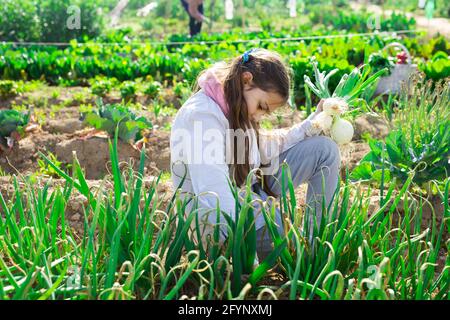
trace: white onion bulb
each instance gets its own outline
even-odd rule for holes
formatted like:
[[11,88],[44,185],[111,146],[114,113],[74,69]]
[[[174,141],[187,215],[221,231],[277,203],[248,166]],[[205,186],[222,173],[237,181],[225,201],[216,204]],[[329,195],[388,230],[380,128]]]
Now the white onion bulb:
[[323,107],[323,112],[331,116],[338,116],[342,114],[344,112],[348,110],[348,105],[346,101],[340,98],[328,98],[324,100]]
[[344,144],[349,143],[352,139],[354,133],[354,129],[351,123],[345,119],[337,118],[333,124],[331,128],[331,136],[334,141],[339,144]]

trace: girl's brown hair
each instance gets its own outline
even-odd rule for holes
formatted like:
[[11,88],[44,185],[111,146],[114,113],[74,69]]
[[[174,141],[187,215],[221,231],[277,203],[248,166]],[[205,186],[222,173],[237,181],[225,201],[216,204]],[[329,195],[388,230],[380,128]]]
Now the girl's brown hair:
[[[277,93],[286,103],[289,99],[290,89],[290,69],[284,64],[280,55],[274,52],[263,49],[257,49],[233,59],[229,64],[220,64],[215,66],[215,73],[222,82],[226,101],[230,108],[230,112],[228,118],[231,129],[235,130],[242,129],[245,133],[247,129],[253,128],[256,133],[257,141],[259,141],[259,124],[251,120],[248,115],[248,108],[244,96],[244,87],[243,72],[249,72],[253,75],[252,85],[266,92]],[[241,164],[238,161],[238,152],[243,152],[237,149],[237,143],[233,143],[234,147],[233,153],[234,161],[231,167],[231,175],[238,186],[243,186],[250,171],[249,156],[249,142],[246,138],[244,154],[245,163]],[[262,181],[263,176],[259,176],[260,181],[264,190],[270,195],[275,196],[272,191],[268,188],[267,184]]]

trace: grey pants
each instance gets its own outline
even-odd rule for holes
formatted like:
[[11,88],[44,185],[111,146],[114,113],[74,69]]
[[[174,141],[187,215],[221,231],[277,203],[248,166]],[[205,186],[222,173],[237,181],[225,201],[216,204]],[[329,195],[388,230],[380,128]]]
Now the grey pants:
[[[280,164],[284,161],[289,165],[294,188],[306,182],[308,183],[307,198],[307,206],[311,212],[316,214],[317,223],[320,224],[322,217],[322,200],[325,196],[326,206],[328,206],[336,190],[339,176],[340,158],[340,154],[339,149],[335,142],[329,138],[324,136],[315,136],[301,141],[291,148],[280,155]],[[260,262],[273,250],[271,237],[266,227],[257,230],[257,253]],[[266,176],[266,181],[274,194],[280,195],[282,190],[281,183],[281,167],[276,174],[272,176]],[[277,223],[280,234],[284,233],[281,221],[281,214],[277,211],[275,222]],[[268,196],[262,189],[256,188],[255,190],[262,199],[266,200]],[[309,223],[312,225],[312,218]]]

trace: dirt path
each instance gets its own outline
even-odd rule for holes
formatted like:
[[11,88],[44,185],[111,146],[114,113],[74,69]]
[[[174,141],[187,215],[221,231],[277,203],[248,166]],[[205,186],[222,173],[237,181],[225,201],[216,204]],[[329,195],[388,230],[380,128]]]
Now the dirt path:
[[[439,33],[447,37],[450,37],[450,19],[442,18],[434,18],[431,20],[429,20],[424,16],[409,12],[405,12],[405,16],[412,17],[416,20],[418,30],[425,30],[429,36]],[[351,7],[355,10],[366,9],[370,12],[377,14],[382,14],[383,10],[380,6],[371,4],[367,4],[352,2]],[[389,10],[384,10],[384,14],[390,15],[394,10]]]

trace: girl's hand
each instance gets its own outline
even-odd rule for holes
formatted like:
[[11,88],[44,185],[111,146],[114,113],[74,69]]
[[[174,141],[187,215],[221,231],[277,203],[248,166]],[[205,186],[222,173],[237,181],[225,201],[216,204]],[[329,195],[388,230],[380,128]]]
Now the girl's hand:
[[331,128],[333,122],[333,118],[329,115],[328,115],[323,112],[319,112],[314,118],[312,121],[312,126],[316,131],[317,132],[324,132],[324,133],[328,132]]
[[211,22],[209,18],[205,16],[202,15],[202,22],[204,22],[208,24],[212,23]]
[[317,116],[318,115],[322,112],[323,112],[323,107],[325,99],[321,99],[317,106],[315,111],[309,115],[308,119],[310,120],[314,120]]

